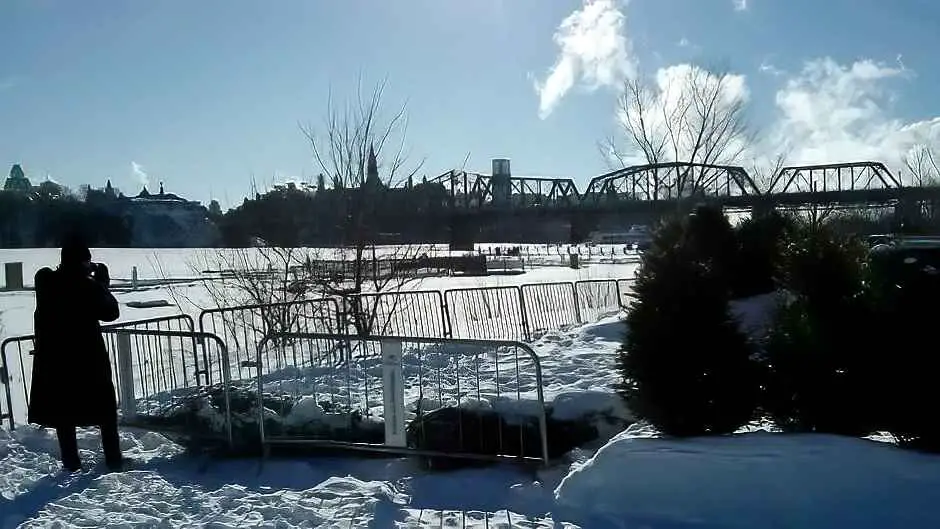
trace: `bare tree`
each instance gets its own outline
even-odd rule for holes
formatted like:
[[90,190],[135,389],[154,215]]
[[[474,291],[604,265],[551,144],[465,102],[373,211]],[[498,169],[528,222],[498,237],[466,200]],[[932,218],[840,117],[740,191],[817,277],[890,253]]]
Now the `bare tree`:
[[706,166],[738,163],[749,141],[744,115],[746,107],[744,98],[737,87],[738,77],[725,72],[714,73],[697,67],[688,67],[683,70],[675,70],[673,75],[655,84],[650,84],[638,78],[625,81],[623,94],[618,101],[617,112],[621,138],[610,137],[603,146],[610,161],[622,167],[634,164],[660,164],[668,162],[686,162],[700,167],[667,168],[645,172],[638,188],[650,199],[681,197],[689,196],[714,184],[719,172]]
[[[339,330],[344,333],[350,325],[359,335],[382,334],[394,326],[396,313],[408,309],[406,296],[394,295],[419,281],[429,270],[427,257],[433,247],[429,245],[383,245],[382,220],[388,210],[383,205],[396,186],[412,179],[423,163],[409,164],[405,151],[406,115],[404,105],[387,118],[383,117],[382,100],[386,85],[383,81],[368,93],[359,90],[353,102],[338,106],[330,96],[327,114],[320,126],[301,125],[301,131],[309,142],[318,171],[317,193],[324,193],[336,209],[336,225],[332,227],[341,237],[337,248],[284,248],[259,239],[253,248],[209,250],[199,261],[189,263],[192,272],[209,278],[202,281],[209,303],[217,307],[254,306],[253,310],[241,312],[245,316],[223,319],[229,334],[254,336],[312,327],[309,318],[321,318],[318,330],[335,328],[336,315],[310,314],[312,300],[333,298],[341,309]],[[181,288],[170,293],[178,303],[187,303],[199,309],[214,308],[187,297]]]
[[772,193],[778,182],[778,178],[782,169],[786,166],[786,161],[789,153],[785,151],[779,153],[773,157],[761,157],[755,158],[749,166],[748,171],[761,193]]
[[910,184],[916,186],[932,186],[940,184],[940,169],[932,149],[929,145],[921,144],[914,147],[906,154],[902,157],[902,161],[910,176]]
[[[406,106],[402,105],[387,118],[383,117],[382,104],[386,83],[382,82],[367,93],[360,88],[354,101],[338,106],[330,96],[327,114],[321,126],[301,126],[302,130],[309,143],[318,169],[332,186],[332,191],[342,202],[338,229],[342,238],[339,249],[314,251],[307,258],[304,280],[309,288],[316,292],[340,299],[351,324],[359,334],[379,333],[391,325],[391,321],[377,321],[381,314],[394,314],[396,309],[380,302],[374,295],[399,292],[420,278],[421,257],[427,255],[431,248],[427,245],[381,245],[382,202],[388,198],[388,190],[413,179],[424,162],[410,162],[405,147],[407,128]],[[396,304],[400,303],[401,296],[384,296]]]

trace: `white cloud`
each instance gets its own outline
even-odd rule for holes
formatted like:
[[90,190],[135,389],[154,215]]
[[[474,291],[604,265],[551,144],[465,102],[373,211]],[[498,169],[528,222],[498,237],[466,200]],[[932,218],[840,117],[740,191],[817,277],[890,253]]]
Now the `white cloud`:
[[892,116],[891,105],[898,95],[886,86],[889,81],[906,77],[910,71],[869,60],[861,60],[849,65],[842,65],[827,57],[807,62],[801,72],[788,80],[777,93],[775,99],[778,115],[771,128],[770,138],[779,144],[785,141],[790,145],[789,163],[829,163],[868,160],[883,161],[895,172],[901,167],[901,157],[918,144],[940,147],[940,116],[916,121],[905,121]]
[[[843,65],[828,57],[807,61],[797,73],[789,74],[766,64],[759,69],[779,77],[781,84],[773,96],[774,111],[767,122],[755,124],[753,141],[740,145],[743,153],[739,161],[749,166],[751,162],[769,165],[782,153],[788,165],[870,161],[883,161],[902,181],[909,182],[907,175],[902,174],[903,157],[921,146],[927,146],[940,154],[940,116],[931,116],[918,120],[902,120],[892,111],[899,94],[892,84],[910,79],[914,74],[899,62],[884,63],[866,59]],[[678,64],[659,69],[650,81],[651,95],[646,104],[652,109],[643,115],[646,126],[656,131],[665,127],[663,116],[671,116],[688,87],[689,75],[696,75],[710,83],[716,82],[716,76],[692,64]],[[751,99],[746,76],[731,74],[724,78],[721,105],[743,104]],[[627,163],[645,163],[639,153],[626,154]],[[619,123],[635,117],[621,112],[616,116]]]
[[678,42],[677,45],[680,47],[690,47],[691,43],[686,37],[682,37]]
[[[540,98],[539,107],[540,118],[544,119],[548,117],[561,100],[576,83],[581,83],[591,91],[603,86],[618,86],[624,79],[635,74],[635,62],[632,56],[632,44],[624,34],[625,15],[618,5],[617,0],[583,0],[583,5],[563,20],[552,38],[560,49],[555,63],[549,71],[544,81],[535,81],[535,89]],[[625,1],[619,3],[625,5]]]
[[777,77],[784,75],[786,72],[778,68],[771,63],[765,60],[760,64],[759,69],[760,72],[768,74]]
[[135,161],[131,161],[131,165],[132,171],[137,178],[140,185],[146,188],[149,184],[149,177],[142,166]]
[[734,8],[735,11],[744,11],[748,9],[748,4],[747,0],[733,0]]

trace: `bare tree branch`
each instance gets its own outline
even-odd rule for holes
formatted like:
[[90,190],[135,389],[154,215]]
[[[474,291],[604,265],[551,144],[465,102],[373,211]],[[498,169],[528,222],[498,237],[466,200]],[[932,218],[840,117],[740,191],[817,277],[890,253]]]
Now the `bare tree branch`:
[[937,163],[936,158],[931,147],[925,144],[921,144],[914,147],[906,154],[902,157],[902,161],[911,176],[911,185],[918,186],[931,186],[940,184],[940,168]]
[[[615,140],[609,140],[607,150],[624,167],[631,161],[653,165],[665,162],[684,162],[703,165],[724,165],[738,162],[750,141],[745,120],[745,100],[734,90],[732,74],[722,72],[715,73],[693,67],[666,86],[646,85],[638,78],[625,81],[623,94],[618,101],[618,119],[624,147],[617,147]],[[716,184],[720,172],[714,169],[685,167],[681,169],[655,170],[646,171],[642,176],[646,180],[635,185],[650,199],[687,197],[703,191]]]

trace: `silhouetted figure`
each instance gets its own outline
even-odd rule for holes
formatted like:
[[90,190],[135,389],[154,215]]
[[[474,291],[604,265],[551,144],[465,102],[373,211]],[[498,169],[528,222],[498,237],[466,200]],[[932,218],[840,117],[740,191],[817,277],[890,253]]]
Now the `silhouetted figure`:
[[56,429],[63,466],[70,471],[80,470],[81,464],[78,452],[75,428],[79,426],[99,426],[107,465],[112,470],[120,469],[123,463],[117,427],[117,407],[109,357],[102,335],[99,321],[115,321],[119,316],[118,302],[109,291],[110,280],[107,266],[92,262],[89,248],[79,237],[71,237],[62,247],[60,264],[57,269],[43,268],[35,274],[36,304],[34,323],[36,337],[28,418],[29,422]]

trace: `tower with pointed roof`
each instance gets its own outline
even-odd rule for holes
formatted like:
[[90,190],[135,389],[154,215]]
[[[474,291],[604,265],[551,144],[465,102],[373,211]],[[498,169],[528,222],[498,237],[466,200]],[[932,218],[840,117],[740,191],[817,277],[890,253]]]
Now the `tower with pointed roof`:
[[371,188],[376,188],[380,187],[380,182],[378,174],[377,161],[373,146],[371,143],[368,156],[366,178],[366,185]]
[[11,169],[9,175],[4,184],[4,190],[17,192],[28,193],[32,190],[32,185],[26,176],[20,164],[14,164]]

